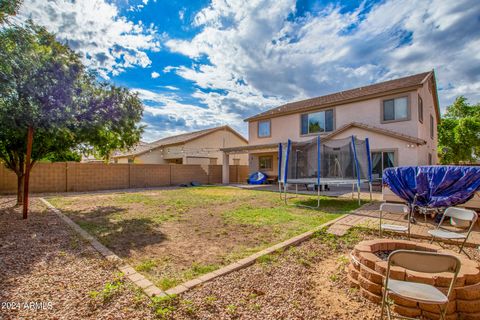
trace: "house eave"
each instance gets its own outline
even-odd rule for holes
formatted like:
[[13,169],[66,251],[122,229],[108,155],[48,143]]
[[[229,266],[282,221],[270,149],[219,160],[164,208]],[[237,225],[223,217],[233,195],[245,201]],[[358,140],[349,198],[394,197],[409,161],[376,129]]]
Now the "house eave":
[[261,120],[274,118],[292,114],[307,112],[331,107],[340,106],[351,103],[368,100],[381,97],[408,92],[414,91],[421,87],[424,84],[418,84],[416,85],[393,90],[385,91],[381,93],[368,95],[357,98],[347,99],[332,103],[328,103],[304,108],[300,108],[295,110],[276,113],[273,114],[257,115],[244,119],[244,122],[248,122]]

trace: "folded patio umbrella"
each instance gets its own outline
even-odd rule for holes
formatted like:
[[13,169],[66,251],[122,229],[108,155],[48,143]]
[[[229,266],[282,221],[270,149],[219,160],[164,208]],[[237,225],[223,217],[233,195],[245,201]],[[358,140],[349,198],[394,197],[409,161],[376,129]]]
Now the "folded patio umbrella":
[[415,205],[432,208],[453,206],[465,203],[473,197],[475,193],[480,190],[480,167],[466,166],[420,166],[416,167],[398,167],[385,169],[383,173],[383,184],[388,186],[395,194],[409,203],[412,204],[416,195]]

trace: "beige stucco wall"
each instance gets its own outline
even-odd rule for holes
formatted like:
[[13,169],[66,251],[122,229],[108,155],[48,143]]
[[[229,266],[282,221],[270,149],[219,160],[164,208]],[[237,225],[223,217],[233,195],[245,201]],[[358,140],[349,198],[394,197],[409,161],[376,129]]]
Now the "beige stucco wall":
[[[379,127],[405,134],[416,136],[419,129],[417,123],[418,112],[416,112],[417,96],[416,90],[405,93],[382,97],[343,105],[330,108],[324,108],[325,110],[334,109],[334,129],[337,129],[354,121]],[[313,135],[301,135],[300,119],[301,113],[271,118],[271,137],[265,138],[258,138],[257,132],[258,128],[258,121],[253,121],[249,123],[249,138],[250,144],[262,144],[283,142],[289,139],[296,141],[301,141],[311,139]],[[383,100],[400,96],[407,96],[409,100],[410,116],[411,120],[386,123],[381,123],[381,108]],[[317,112],[323,109],[318,109]]]
[[[248,145],[248,143],[229,130],[219,130],[195,140],[190,141],[185,144],[185,150],[187,150],[189,156],[216,158],[218,164],[222,164],[222,152],[219,148],[244,146]],[[234,165],[234,159],[240,159],[240,165],[248,165],[248,156],[245,154],[233,154],[229,156],[230,165]],[[198,159],[191,159],[194,161],[198,161]]]
[[[182,164],[211,164],[210,159],[217,159],[216,164],[222,164],[222,153],[219,148],[229,147],[246,146],[248,143],[229,130],[218,130],[202,137],[182,144],[161,147],[135,157],[133,163],[144,164],[165,164],[169,162],[168,160],[177,159],[182,159]],[[243,165],[248,165],[248,155],[244,154],[230,155],[230,164],[234,166],[236,158],[240,160],[238,164]],[[128,163],[128,158],[117,158],[117,163]]]
[[409,142],[362,129],[358,128],[351,128],[339,134],[334,139],[348,138],[354,135],[360,139],[369,138],[371,152],[382,150],[385,151],[395,151],[395,166],[413,166],[418,164],[418,146],[415,146]]
[[116,163],[123,164],[127,164],[128,162],[128,158],[124,157],[120,158],[117,158],[113,161],[116,161]]
[[[419,147],[409,142],[381,134],[372,132],[364,129],[353,127],[335,136],[335,139],[349,138],[353,135],[361,139],[369,138],[370,148],[372,152],[379,151],[392,151],[395,153],[394,166],[412,166],[417,165],[419,161],[418,156],[419,154],[418,149]],[[263,170],[261,171],[270,176],[278,176],[278,152],[263,152],[261,153],[251,153],[249,156],[249,164],[250,172],[254,172],[259,170],[258,157],[262,155],[273,155],[273,169],[267,171]]]
[[[356,135],[360,138],[369,137],[371,142],[371,150],[382,150],[397,149],[398,159],[397,165],[428,165],[428,153],[432,154],[433,163],[437,164],[437,121],[433,94],[428,88],[428,82],[418,90],[352,103],[325,109],[334,109],[334,130],[353,122],[358,122],[420,138],[426,141],[426,145],[412,147],[412,143],[387,136],[356,128],[349,129],[334,138],[341,138]],[[271,136],[266,138],[258,138],[257,132],[258,128],[258,121],[249,122],[249,141],[251,145],[284,142],[288,139],[295,141],[302,141],[311,139],[316,135],[301,135],[301,113],[271,118]],[[402,96],[407,96],[409,100],[409,120],[386,123],[381,122],[381,111],[383,100]],[[418,112],[418,93],[423,99],[424,110],[423,123],[419,123]],[[434,116],[434,139],[430,139],[430,115]]]
[[[418,104],[415,105],[416,119],[419,128],[418,133],[418,137],[426,141],[427,144],[418,148],[418,153],[419,165],[428,165],[428,153],[431,153],[432,155],[433,164],[437,164],[438,160],[437,153],[438,138],[437,125],[437,119],[436,115],[434,97],[431,92],[427,81],[422,88],[418,89],[417,93],[422,97],[423,103],[423,124],[418,119]],[[430,115],[432,115],[434,119],[434,139],[431,138],[430,133]],[[418,101],[418,97],[416,100]]]
[[260,170],[268,176],[278,176],[278,153],[276,152],[264,152],[260,153],[250,153],[249,156],[249,172],[252,173],[258,171],[259,171],[259,157],[262,156],[272,156],[273,160],[272,166],[272,170]]
[[151,150],[151,151],[134,158],[134,163],[143,164],[163,164],[167,163],[162,157],[164,153],[163,150],[159,149],[154,149],[156,150]]

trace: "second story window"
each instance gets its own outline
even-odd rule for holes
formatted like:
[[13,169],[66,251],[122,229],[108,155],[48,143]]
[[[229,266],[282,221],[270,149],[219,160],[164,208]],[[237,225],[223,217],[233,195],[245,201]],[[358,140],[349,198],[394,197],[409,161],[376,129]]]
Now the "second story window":
[[301,114],[301,135],[316,133],[329,132],[333,131],[334,123],[333,110],[327,110],[323,111],[306,114]]
[[271,135],[271,121],[269,120],[262,120],[258,122],[258,136],[259,138],[270,137]]
[[408,101],[407,97],[400,97],[398,98],[384,100],[382,106],[383,110],[382,122],[408,120]]
[[418,98],[418,117],[420,122],[423,123],[423,101],[421,97],[419,95]]

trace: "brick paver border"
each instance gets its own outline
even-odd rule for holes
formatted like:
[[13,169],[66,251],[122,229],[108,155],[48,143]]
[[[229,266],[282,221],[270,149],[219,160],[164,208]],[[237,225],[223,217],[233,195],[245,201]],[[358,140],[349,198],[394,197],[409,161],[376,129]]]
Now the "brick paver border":
[[83,238],[89,242],[92,246],[95,249],[107,260],[115,264],[116,268],[120,271],[131,281],[142,289],[147,296],[152,297],[165,295],[165,292],[160,289],[149,280],[135,270],[134,268],[127,264],[119,257],[109,249],[102,244],[96,239],[58,209],[53,206],[53,205],[43,198],[39,198],[46,206],[68,225]]
[[[219,269],[183,283],[173,288],[163,291],[125,262],[119,257],[84,230],[68,217],[43,198],[39,198],[45,205],[62,219],[68,225],[85,239],[103,256],[108,260],[115,263],[119,271],[125,274],[127,278],[142,289],[146,295],[151,298],[155,296],[177,295],[216,278],[247,267],[255,263],[256,260],[265,255],[273,253],[301,243],[312,238],[317,231],[329,226],[346,217],[346,214],[329,221],[311,230],[279,243],[265,249],[233,263]],[[355,210],[360,210],[363,206]]]

